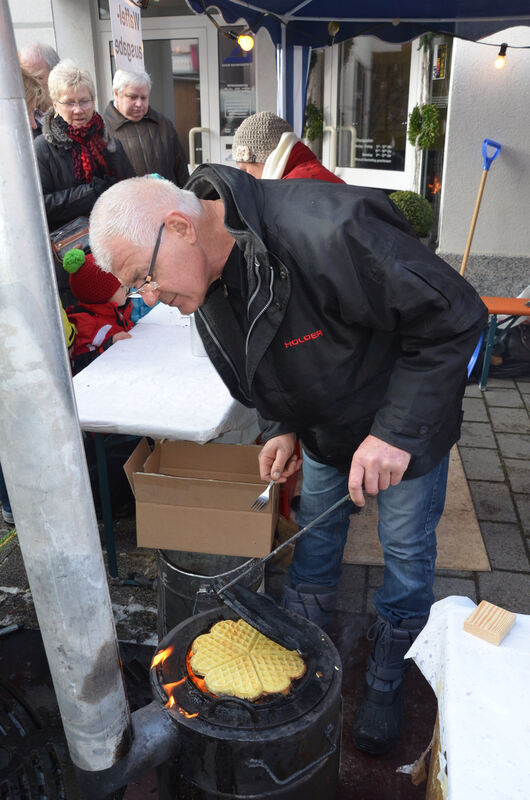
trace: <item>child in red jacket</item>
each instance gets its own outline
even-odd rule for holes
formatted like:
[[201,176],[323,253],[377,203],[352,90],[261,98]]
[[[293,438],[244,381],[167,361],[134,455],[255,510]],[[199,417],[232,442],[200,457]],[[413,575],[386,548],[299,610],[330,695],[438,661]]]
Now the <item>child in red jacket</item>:
[[73,249],[67,252],[63,260],[63,267],[70,274],[69,281],[72,292],[79,299],[79,304],[66,309],[68,317],[78,330],[73,343],[72,364],[74,374],[78,372],[112,344],[120,339],[130,338],[129,330],[134,326],[131,320],[132,302],[126,298],[126,289],[112,273],[102,271],[96,264],[91,254],[86,255],[81,249]]

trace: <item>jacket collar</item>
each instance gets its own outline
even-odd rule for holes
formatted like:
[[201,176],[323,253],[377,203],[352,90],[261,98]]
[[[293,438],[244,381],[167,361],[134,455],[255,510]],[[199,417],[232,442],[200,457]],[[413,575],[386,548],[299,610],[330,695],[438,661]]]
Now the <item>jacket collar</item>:
[[[121,113],[115,106],[113,100],[110,100],[105,111],[105,116],[114,129],[114,130],[118,130],[127,124],[136,125],[137,123],[130,120],[123,115]],[[146,113],[140,122],[147,119],[157,124],[159,124],[160,115],[153,109],[149,106]]]

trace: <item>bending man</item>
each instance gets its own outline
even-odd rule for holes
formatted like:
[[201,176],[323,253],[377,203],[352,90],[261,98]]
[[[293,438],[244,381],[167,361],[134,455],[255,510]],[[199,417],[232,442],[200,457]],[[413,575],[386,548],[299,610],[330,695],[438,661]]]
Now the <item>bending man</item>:
[[349,490],[352,501],[298,542],[283,600],[285,606],[325,625],[333,608],[352,503],[364,505],[364,492],[378,496],[380,537],[385,557],[384,581],[373,597],[379,615],[366,675],[365,695],[353,724],[356,746],[373,753],[387,752],[399,736],[406,651],[427,620],[431,603],[436,546],[435,529],[443,509],[449,450],[459,437],[466,367],[488,316],[474,289],[448,265],[424,247],[383,192],[310,180],[260,181],[229,167],[203,165],[194,172],[183,192],[167,182],[145,178],[125,181],[106,191],[91,214],[91,246],[98,265],[113,272],[126,285],[140,288],[148,304],[160,300],[196,317],[197,325],[210,358],[235,399],[258,410],[265,444],[260,455],[261,478],[284,481],[300,467],[294,448],[297,437],[303,446],[303,485],[297,521],[304,526]]

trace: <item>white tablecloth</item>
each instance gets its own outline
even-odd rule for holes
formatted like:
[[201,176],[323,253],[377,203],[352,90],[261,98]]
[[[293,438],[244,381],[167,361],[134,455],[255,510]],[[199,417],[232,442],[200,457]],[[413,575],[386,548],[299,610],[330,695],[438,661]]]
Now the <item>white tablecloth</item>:
[[441,771],[440,778],[444,798],[448,800],[530,800],[530,616],[518,614],[515,625],[498,647],[463,631],[463,622],[476,606],[469,598],[452,596],[433,604],[428,623],[407,654],[413,658],[437,695],[440,725],[440,764],[443,771],[447,762],[447,778]]
[[208,358],[192,355],[189,317],[182,316],[177,309],[159,304],[137,323],[131,331],[131,339],[119,340],[73,379],[80,424],[83,429],[98,432],[109,432],[193,441],[203,443],[233,431],[244,432],[232,441],[251,441],[257,434],[256,413],[233,400]]

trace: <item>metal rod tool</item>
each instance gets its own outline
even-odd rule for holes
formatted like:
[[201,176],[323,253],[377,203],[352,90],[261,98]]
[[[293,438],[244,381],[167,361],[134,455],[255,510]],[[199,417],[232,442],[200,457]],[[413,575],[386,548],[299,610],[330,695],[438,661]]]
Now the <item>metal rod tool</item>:
[[260,559],[253,559],[251,564],[247,569],[242,572],[235,578],[221,588],[217,590],[217,595],[219,596],[236,583],[245,575],[256,568],[256,566],[263,564],[270,560],[286,547],[290,545],[332,512],[348,500],[351,499],[349,494],[346,494],[307,525],[291,537],[277,547],[266,556]]

